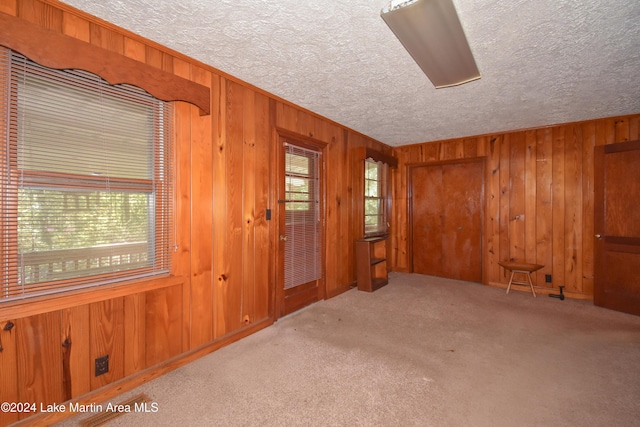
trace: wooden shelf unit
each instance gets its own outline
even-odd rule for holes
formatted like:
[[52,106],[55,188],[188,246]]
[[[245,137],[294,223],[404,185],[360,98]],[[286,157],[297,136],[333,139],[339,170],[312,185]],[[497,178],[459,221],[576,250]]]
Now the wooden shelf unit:
[[357,286],[359,290],[364,291],[371,292],[376,290],[388,283],[387,260],[386,254],[387,236],[366,238],[356,241]]

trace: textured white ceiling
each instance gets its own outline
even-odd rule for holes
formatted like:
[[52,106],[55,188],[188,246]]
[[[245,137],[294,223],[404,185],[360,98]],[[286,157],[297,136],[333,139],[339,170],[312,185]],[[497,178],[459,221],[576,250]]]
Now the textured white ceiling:
[[379,16],[388,0],[103,0],[64,0],[64,2],[203,62],[278,96],[390,145],[399,145],[627,114],[640,113],[640,0],[453,0],[482,76],[480,80],[456,87],[435,89]]

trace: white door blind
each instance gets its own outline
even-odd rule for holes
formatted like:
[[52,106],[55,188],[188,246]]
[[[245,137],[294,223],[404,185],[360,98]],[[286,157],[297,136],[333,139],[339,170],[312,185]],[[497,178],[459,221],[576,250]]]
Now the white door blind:
[[0,301],[4,301],[134,278],[168,273],[170,264],[172,225],[172,114],[170,105],[154,98],[142,90],[126,85],[113,86],[93,74],[81,71],[53,70],[34,63],[14,52],[2,50],[0,54],[0,74],[3,90],[0,100],[2,155],[0,155],[2,210],[0,238],[2,242],[1,290]]
[[297,286],[322,278],[321,259],[321,247],[320,186],[319,166],[321,153],[285,143],[285,211],[286,233],[287,239],[285,243],[285,270],[284,274],[285,290]]

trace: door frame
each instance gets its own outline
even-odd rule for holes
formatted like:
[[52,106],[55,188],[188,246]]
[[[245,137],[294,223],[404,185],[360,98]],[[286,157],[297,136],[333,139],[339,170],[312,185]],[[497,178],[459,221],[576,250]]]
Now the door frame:
[[319,181],[320,185],[319,195],[320,199],[321,231],[321,276],[318,282],[316,301],[324,300],[326,296],[326,185],[325,181],[326,173],[326,149],[328,144],[300,134],[276,127],[274,136],[276,147],[275,154],[275,180],[276,184],[273,217],[276,225],[272,236],[275,255],[275,287],[272,298],[273,314],[274,321],[285,315],[284,264],[284,243],[280,239],[280,235],[284,233],[281,229],[284,225],[285,217],[281,214],[280,201],[284,192],[285,142],[303,148],[321,153],[319,169],[320,177]]
[[407,219],[408,237],[407,254],[410,268],[410,272],[414,273],[413,222],[413,181],[412,183],[413,170],[420,167],[439,166],[451,164],[460,164],[477,162],[481,164],[482,174],[480,201],[480,254],[481,276],[481,283],[485,283],[486,279],[486,271],[484,260],[484,248],[486,247],[485,236],[487,235],[486,230],[485,212],[486,206],[486,157],[474,157],[468,158],[439,161],[431,161],[407,164]]

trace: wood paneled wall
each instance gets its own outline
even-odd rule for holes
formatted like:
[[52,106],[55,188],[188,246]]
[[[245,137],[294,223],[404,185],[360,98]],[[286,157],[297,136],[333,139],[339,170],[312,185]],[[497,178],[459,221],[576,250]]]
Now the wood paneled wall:
[[[411,271],[409,216],[408,165],[480,157],[485,157],[485,213],[483,233],[483,283],[506,287],[508,278],[497,262],[506,259],[544,264],[544,268],[535,273],[534,285],[556,292],[558,286],[564,286],[568,295],[591,300],[593,294],[594,254],[594,146],[640,139],[640,114],[517,131],[425,143],[395,148],[394,153],[399,161],[399,168],[393,174],[392,268],[397,271]],[[545,283],[545,274],[552,274],[552,283]]]
[[[279,130],[325,142],[326,191],[325,294],[330,297],[347,290],[355,281],[354,241],[362,236],[361,219],[353,215],[362,205],[361,191],[354,193],[353,169],[358,163],[359,146],[390,152],[391,148],[298,107],[185,56],[53,0],[0,0],[0,12],[181,76],[211,88],[211,115],[201,116],[198,107],[181,102],[175,102],[176,164],[176,244],[171,276],[16,303],[0,304],[0,401],[50,403],[74,400],[91,404],[103,400],[271,324],[274,318],[277,218],[267,220],[267,208],[277,213],[276,143]],[[93,373],[95,357],[109,354],[110,373],[97,377]],[[0,413],[0,425],[7,425],[32,414]],[[59,414],[42,416],[38,422],[53,422]]]

